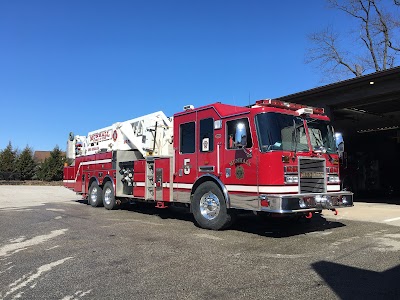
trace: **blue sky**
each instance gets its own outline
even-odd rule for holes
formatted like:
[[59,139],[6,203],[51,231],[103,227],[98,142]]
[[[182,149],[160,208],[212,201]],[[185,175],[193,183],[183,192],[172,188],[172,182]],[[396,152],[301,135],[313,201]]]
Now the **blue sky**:
[[27,144],[35,150],[52,150],[56,145],[65,150],[69,131],[84,135],[93,130],[159,110],[170,116],[187,104],[199,106],[218,101],[236,105],[246,105],[258,99],[278,97],[308,89],[321,85],[321,74],[312,66],[304,63],[308,34],[330,25],[344,28],[349,25],[347,18],[336,11],[328,9],[324,0],[290,1],[273,1],[261,0],[243,1],[229,0],[175,1],[163,0],[145,1],[127,0],[101,1],[97,0],[41,1],[4,0],[0,2],[0,102],[1,108],[0,149],[4,149],[10,140],[15,148],[23,149]]

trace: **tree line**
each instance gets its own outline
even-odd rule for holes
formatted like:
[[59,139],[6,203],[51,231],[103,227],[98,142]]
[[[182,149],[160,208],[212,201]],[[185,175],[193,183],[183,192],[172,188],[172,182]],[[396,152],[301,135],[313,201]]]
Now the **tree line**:
[[50,156],[42,162],[35,160],[33,150],[28,145],[21,151],[20,151],[12,146],[10,141],[6,148],[0,151],[0,180],[30,180],[53,181],[59,181],[63,179],[63,168],[66,161],[65,156],[57,145],[50,153]]

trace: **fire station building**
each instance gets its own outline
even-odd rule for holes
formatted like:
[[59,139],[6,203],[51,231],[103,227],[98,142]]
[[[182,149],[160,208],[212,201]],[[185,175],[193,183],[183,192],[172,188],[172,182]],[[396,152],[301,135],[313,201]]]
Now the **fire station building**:
[[390,69],[359,77],[281,97],[276,100],[300,103],[323,108],[331,119],[337,132],[342,132],[345,142],[345,153],[341,169],[343,182],[343,186],[355,192],[355,199],[378,199],[388,202],[400,202],[400,75],[400,67]]

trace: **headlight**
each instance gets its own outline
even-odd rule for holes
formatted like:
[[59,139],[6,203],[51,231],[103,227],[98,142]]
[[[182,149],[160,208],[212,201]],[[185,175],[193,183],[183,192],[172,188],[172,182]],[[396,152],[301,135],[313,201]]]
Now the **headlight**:
[[328,178],[328,182],[331,183],[339,183],[340,181],[340,180],[339,176],[335,175],[329,175]]

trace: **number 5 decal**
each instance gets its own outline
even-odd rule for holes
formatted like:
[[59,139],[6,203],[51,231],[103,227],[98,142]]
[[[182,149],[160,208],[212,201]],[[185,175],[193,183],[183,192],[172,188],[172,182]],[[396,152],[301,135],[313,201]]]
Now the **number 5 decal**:
[[185,158],[184,160],[183,167],[183,171],[185,175],[189,175],[190,173],[190,160],[189,158]]

